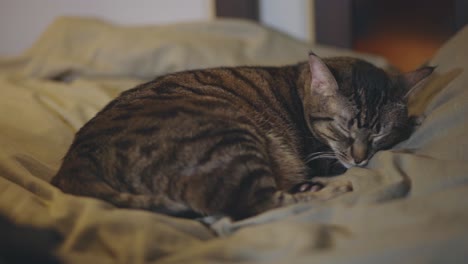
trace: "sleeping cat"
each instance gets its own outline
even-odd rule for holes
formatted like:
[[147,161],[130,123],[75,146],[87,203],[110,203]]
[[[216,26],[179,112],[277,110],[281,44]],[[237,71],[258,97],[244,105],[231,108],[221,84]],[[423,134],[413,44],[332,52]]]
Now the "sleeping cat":
[[[311,53],[307,62],[281,67],[250,67],[218,68],[188,71],[166,75],[122,93],[79,130],[52,183],[67,193],[100,198],[120,207],[145,209],[176,216],[191,212],[203,215],[222,214],[240,219],[288,204],[316,199],[328,199],[332,195],[309,177],[330,174],[334,159],[343,167],[364,166],[377,151],[388,148],[408,137],[412,128],[412,119],[408,116],[405,96],[417,83],[431,74],[433,68],[425,67],[407,74],[390,74],[362,60],[344,57],[322,59]],[[334,195],[350,189],[341,188]]]

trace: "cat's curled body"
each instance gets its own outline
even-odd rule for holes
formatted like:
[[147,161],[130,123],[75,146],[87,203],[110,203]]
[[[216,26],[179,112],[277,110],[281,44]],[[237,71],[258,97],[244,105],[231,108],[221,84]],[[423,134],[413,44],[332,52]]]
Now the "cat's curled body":
[[404,96],[410,87],[428,75],[433,69],[425,68],[406,75],[390,75],[366,62],[349,58],[333,58],[322,60],[311,53],[308,63],[282,67],[244,67],[197,70],[170,74],[122,93],[79,130],[52,183],[68,193],[100,198],[122,207],[145,209],[172,215],[194,212],[204,215],[223,214],[238,218],[250,216],[272,208],[320,197],[320,192],[290,193],[295,187],[307,181],[311,175],[324,174],[305,163],[310,154],[321,152],[325,158],[333,155],[346,167],[363,165],[377,150],[388,147],[404,139],[409,135],[410,127]]

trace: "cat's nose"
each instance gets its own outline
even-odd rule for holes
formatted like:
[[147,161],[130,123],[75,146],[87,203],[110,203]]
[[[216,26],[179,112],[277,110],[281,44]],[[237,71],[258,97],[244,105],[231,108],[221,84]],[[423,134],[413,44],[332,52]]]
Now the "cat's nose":
[[351,148],[351,153],[354,161],[356,165],[360,166],[364,166],[360,164],[362,163],[367,163],[367,160],[368,148],[366,143],[359,141],[355,141]]

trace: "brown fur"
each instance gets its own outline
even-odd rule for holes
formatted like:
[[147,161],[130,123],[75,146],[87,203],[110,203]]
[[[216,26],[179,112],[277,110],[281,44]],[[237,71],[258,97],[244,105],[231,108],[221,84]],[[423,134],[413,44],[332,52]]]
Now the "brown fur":
[[[237,218],[243,218],[273,208],[311,199],[325,199],[330,197],[319,192],[290,193],[312,176],[331,174],[338,164],[310,155],[324,150],[323,158],[333,155],[345,166],[362,165],[379,149],[388,147],[406,138],[408,134],[409,121],[403,96],[412,84],[405,83],[405,76],[391,76],[364,61],[348,58],[332,58],[323,61],[311,53],[308,63],[282,67],[253,67],[219,68],[181,72],[164,76],[125,92],[102,110],[79,131],[52,183],[68,193],[101,198],[121,207],[138,208],[175,215],[191,212],[202,214],[224,214]],[[368,144],[371,136],[381,132],[374,128],[381,120],[386,122],[390,136],[384,135],[385,142],[381,148]],[[383,109],[388,109],[389,115],[378,114]],[[348,142],[354,136],[359,144]],[[401,128],[401,132],[394,132],[393,126]],[[339,172],[344,167],[338,165]]]

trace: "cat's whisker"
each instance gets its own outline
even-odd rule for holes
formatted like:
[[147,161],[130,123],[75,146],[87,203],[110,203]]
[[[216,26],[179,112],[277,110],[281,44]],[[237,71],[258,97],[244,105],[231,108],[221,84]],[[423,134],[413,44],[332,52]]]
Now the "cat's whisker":
[[331,154],[324,154],[320,155],[316,155],[308,157],[307,157],[308,159],[313,158],[317,158],[329,156],[331,157],[335,157],[337,155]]
[[351,164],[350,166],[346,160],[348,159],[346,155],[345,154],[341,152],[337,152],[336,155],[338,161],[347,168],[351,167]]
[[345,159],[345,155],[343,153],[337,152],[336,154],[335,152],[335,157],[336,155],[337,159],[342,158],[340,159]]
[[333,154],[325,154],[321,155],[317,155],[312,157],[310,157],[306,159],[306,163],[308,163],[314,160],[319,159],[337,159],[337,157]]
[[321,155],[333,155],[336,153],[329,151],[324,151],[322,152],[317,152],[309,154],[307,157],[308,158]]
[[322,151],[318,152],[315,152],[308,155],[307,154],[306,160],[318,157],[329,156],[335,156],[335,153],[332,151]]
[[338,158],[334,157],[330,157],[332,156],[328,157],[319,157],[307,160],[306,163],[312,162],[313,160],[320,159],[335,159],[335,160]]

